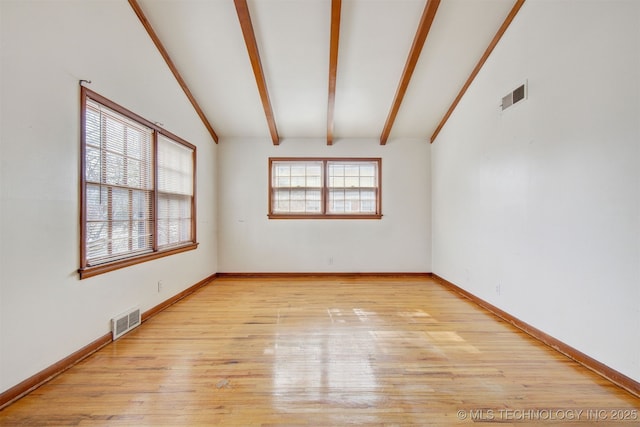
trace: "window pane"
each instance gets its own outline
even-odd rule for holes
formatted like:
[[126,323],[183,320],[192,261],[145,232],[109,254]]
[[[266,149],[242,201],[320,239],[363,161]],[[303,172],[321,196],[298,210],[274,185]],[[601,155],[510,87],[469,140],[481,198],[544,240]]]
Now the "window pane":
[[329,171],[329,186],[330,186],[328,207],[329,213],[340,214],[375,214],[378,206],[377,200],[378,170],[378,163],[369,161],[356,162],[350,161],[346,162],[334,161],[329,161],[328,169]]
[[274,176],[290,177],[290,166],[285,164],[275,164]]
[[275,213],[321,213],[321,189],[278,189],[273,191],[272,210]]
[[291,186],[294,187],[304,187],[306,183],[306,177],[304,176],[292,176],[291,179]]
[[306,165],[304,164],[295,164],[291,166],[291,175],[294,176],[305,176],[306,174]]
[[322,187],[322,163],[317,161],[305,162],[273,162],[272,169],[272,186],[277,187]]
[[290,196],[290,192],[288,189],[282,190],[284,189],[278,189],[274,191],[273,195],[272,208],[273,212],[282,213],[289,212],[290,208],[290,202],[289,204]]
[[107,222],[100,222],[96,223],[88,222],[86,229],[86,243],[87,259],[97,259],[108,255],[108,243]]
[[192,223],[193,180],[194,168],[193,162],[194,154],[193,149],[170,139],[161,134],[158,139],[158,185],[159,189],[157,217],[158,231],[158,247],[178,245],[193,240],[191,223]]
[[128,186],[140,188],[142,183],[141,168],[141,164],[139,160],[128,158],[126,162],[127,182]]
[[318,163],[311,163],[307,165],[307,175],[310,176],[321,176],[322,174],[322,165]]
[[372,175],[371,177],[367,176],[361,176],[360,179],[360,187],[375,187],[376,185],[375,179]]
[[329,186],[332,187],[343,187],[345,186],[345,182],[344,177],[340,176],[330,176],[329,179]]
[[345,178],[344,186],[347,187],[359,187],[359,177],[355,176],[356,177],[350,176],[349,176]]
[[125,185],[124,158],[120,155],[108,152],[106,154],[106,183],[116,185]]
[[[378,214],[378,168],[379,160],[298,160],[273,160],[271,172],[272,176],[271,190],[270,213],[277,214],[323,214],[325,204],[327,208],[326,214]],[[325,190],[324,171],[328,174],[326,183],[329,191]],[[329,200],[325,202],[324,197],[325,191]]]
[[92,147],[87,147],[85,157],[85,169],[86,167],[85,179],[90,182],[101,182],[101,172],[102,168],[100,154],[100,150]]
[[100,112],[96,107],[88,104],[85,117],[86,122],[85,123],[85,140],[87,145],[90,146],[99,147],[101,139],[101,127]]
[[345,170],[344,165],[332,163],[330,163],[329,166],[329,176],[336,177],[344,177],[345,173]]
[[345,176],[354,177],[360,176],[359,175],[359,166],[357,165],[346,165],[345,168]]
[[90,220],[106,221],[108,218],[108,201],[107,188],[96,185],[87,185],[85,200],[87,215],[87,219]]
[[305,200],[305,191],[303,190],[294,190],[290,192],[291,196],[291,200],[297,200],[295,201]]
[[191,197],[187,196],[181,196],[163,194],[159,196],[157,217],[158,219],[158,246],[174,245],[191,240]]
[[281,214],[293,213],[298,214],[321,213],[322,207],[323,163],[319,161],[273,161],[272,166],[272,179],[271,212]]
[[137,159],[141,159],[142,154],[143,156],[142,143],[143,135],[139,132],[134,129],[128,129],[126,137],[127,141],[127,155],[133,158]]
[[142,250],[148,248],[151,241],[151,223],[147,221],[134,221],[131,228],[132,234],[132,250],[137,251]]
[[152,130],[92,100],[86,102],[84,138],[85,144],[85,211],[84,224],[86,264],[90,266],[123,258],[139,252],[152,250],[152,172]]
[[128,220],[130,216],[129,203],[129,190],[117,188],[112,190],[112,220]]
[[193,195],[193,150],[162,135],[158,139],[158,186],[159,191],[176,194]]
[[321,205],[319,199],[318,201],[312,200],[308,200],[307,203],[306,208],[306,212],[318,212],[318,214],[321,210]]
[[361,196],[361,200],[364,200],[375,201],[376,197],[376,192],[372,190],[361,190],[360,192]]
[[278,187],[290,187],[291,185],[291,180],[289,176],[280,176],[275,179],[277,180],[275,186]]
[[124,221],[115,221],[111,223],[111,254],[120,254],[125,253],[129,251],[129,223]]
[[121,121],[109,116],[104,116],[104,122],[103,127],[104,131],[103,142],[106,146],[106,149],[119,154],[124,154],[124,125]]
[[145,191],[132,191],[132,218],[136,220],[142,220],[150,218],[151,202],[152,204],[151,196],[151,192]]
[[375,164],[364,164],[360,165],[360,176],[372,176],[372,177],[376,175],[376,169]]
[[309,187],[321,187],[322,185],[321,176],[311,176],[307,177],[307,182],[306,186]]

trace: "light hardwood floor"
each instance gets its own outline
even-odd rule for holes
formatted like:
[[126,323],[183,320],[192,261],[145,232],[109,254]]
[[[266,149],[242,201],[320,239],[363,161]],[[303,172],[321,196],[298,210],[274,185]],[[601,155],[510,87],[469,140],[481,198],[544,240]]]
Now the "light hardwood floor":
[[483,420],[508,425],[640,425],[640,400],[426,277],[332,278],[220,278],[144,323],[143,325],[0,412],[0,424],[16,426],[45,425],[130,425],[135,426],[268,425],[470,425]]

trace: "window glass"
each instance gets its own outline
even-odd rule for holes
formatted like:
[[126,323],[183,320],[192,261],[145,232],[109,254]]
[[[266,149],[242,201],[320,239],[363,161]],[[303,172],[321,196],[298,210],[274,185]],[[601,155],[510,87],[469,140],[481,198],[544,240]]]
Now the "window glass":
[[380,218],[380,181],[379,172],[381,159],[283,159],[270,159],[269,216],[273,218]]
[[83,87],[82,169],[81,174],[82,196],[81,223],[81,266],[79,270],[81,278],[133,264],[129,259],[140,260],[153,259],[154,255],[181,246],[195,248],[194,194],[195,148],[129,112],[123,108]]

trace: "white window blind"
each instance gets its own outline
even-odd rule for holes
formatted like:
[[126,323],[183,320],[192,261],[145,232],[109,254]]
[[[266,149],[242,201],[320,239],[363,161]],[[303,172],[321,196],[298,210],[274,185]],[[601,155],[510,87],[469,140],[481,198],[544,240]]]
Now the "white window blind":
[[85,142],[85,184],[86,226],[85,251],[88,265],[100,264],[132,255],[151,251],[153,247],[152,204],[153,190],[152,167],[152,151],[153,145],[152,130],[92,100],[87,100],[86,109]]
[[178,143],[160,134],[158,141],[158,210],[157,214],[158,232],[158,247],[165,247],[192,241],[192,206],[194,190],[193,185],[194,172],[193,167],[193,149]]

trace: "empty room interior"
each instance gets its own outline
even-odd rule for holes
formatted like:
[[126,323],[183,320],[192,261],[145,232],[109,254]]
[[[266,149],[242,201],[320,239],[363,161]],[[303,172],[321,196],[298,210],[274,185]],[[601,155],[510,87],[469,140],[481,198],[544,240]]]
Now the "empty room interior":
[[461,425],[474,423],[640,424],[640,3],[635,0],[0,0],[1,104],[0,159],[0,425]]

